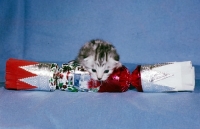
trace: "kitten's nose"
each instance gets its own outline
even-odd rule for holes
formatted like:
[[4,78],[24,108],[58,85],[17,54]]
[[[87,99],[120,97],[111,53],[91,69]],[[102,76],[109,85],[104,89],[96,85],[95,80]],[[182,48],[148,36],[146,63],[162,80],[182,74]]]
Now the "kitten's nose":
[[98,78],[99,82],[102,78]]

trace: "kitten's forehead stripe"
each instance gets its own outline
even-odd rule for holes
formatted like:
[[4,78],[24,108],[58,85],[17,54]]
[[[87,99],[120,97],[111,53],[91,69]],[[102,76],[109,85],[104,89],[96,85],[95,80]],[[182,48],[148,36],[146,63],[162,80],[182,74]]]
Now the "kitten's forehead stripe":
[[97,44],[97,47],[95,51],[95,61],[96,61],[98,57],[97,58],[98,54],[98,51],[100,44]]
[[99,42],[95,52],[95,60],[98,60],[100,65],[102,65],[102,64],[104,60],[108,61],[108,52],[112,51],[111,50],[111,45],[109,44],[103,43],[105,42],[101,42],[100,44]]

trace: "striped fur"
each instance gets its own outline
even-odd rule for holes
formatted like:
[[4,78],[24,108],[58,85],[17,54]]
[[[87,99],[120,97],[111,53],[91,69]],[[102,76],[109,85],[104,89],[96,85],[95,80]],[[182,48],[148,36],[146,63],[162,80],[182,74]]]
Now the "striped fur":
[[111,44],[105,41],[97,39],[98,40],[92,40],[84,45],[80,50],[78,55],[76,59],[76,61],[86,68],[89,71],[91,75],[92,79],[96,80],[100,80],[102,81],[106,80],[111,73],[112,73],[114,68],[122,66],[121,65],[120,61],[119,63],[119,58],[120,58],[114,46]]

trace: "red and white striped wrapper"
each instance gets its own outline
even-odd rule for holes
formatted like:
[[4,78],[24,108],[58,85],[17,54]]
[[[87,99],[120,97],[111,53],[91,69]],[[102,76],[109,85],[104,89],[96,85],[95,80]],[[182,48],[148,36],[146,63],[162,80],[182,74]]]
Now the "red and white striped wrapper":
[[43,63],[31,61],[15,59],[11,58],[6,62],[6,73],[5,80],[6,78],[5,87],[6,89],[21,90],[38,90],[51,91],[55,90],[55,86],[51,81],[53,78],[54,71],[51,69],[52,63]]

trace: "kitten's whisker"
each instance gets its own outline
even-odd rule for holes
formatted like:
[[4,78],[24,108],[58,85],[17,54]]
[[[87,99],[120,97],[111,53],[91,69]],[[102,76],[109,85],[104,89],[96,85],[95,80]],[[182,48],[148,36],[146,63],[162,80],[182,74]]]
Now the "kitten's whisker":
[[99,87],[102,86],[102,82],[104,81],[99,81],[101,82]]

